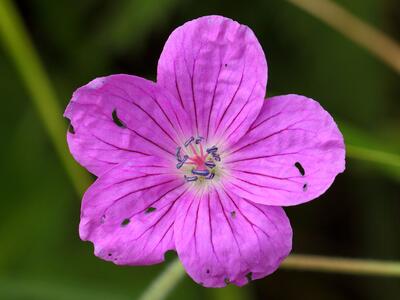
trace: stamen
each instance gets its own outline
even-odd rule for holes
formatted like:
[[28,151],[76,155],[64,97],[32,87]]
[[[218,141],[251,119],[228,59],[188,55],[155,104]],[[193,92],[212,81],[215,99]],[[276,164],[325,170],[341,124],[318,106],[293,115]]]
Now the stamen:
[[182,160],[181,153],[180,154],[181,150],[181,147],[177,147],[176,152],[176,157],[178,161],[181,161]]
[[178,162],[179,161],[176,165],[176,166],[179,170],[187,160],[189,157],[188,155],[184,155],[183,160],[181,157],[180,161],[178,158]]
[[206,161],[205,164],[207,167],[211,168],[211,169],[215,167],[217,165],[212,161]]
[[204,141],[204,138],[199,136],[199,138],[198,136],[195,140],[195,144],[199,144],[203,139]]
[[210,173],[209,175],[204,178],[210,180],[214,178],[215,174],[214,173]]
[[184,143],[184,147],[177,147],[176,152],[176,157],[177,161],[178,161],[176,165],[177,169],[181,169],[186,163],[186,167],[183,170],[184,179],[188,182],[192,182],[205,179],[210,180],[215,177],[215,171],[210,171],[218,166],[216,162],[222,161],[218,151],[218,147],[215,145],[209,148],[203,147],[202,141],[206,139],[200,136],[196,137],[192,136]]
[[194,137],[193,136],[189,138],[184,144],[185,147],[187,147],[194,141]]
[[201,176],[205,176],[209,175],[210,172],[207,170],[199,170],[193,169],[192,172],[192,174]]
[[197,181],[198,177],[196,176],[188,176],[184,175],[184,179],[189,182],[193,181]]
[[207,147],[206,152],[210,154],[215,153],[216,153],[218,149],[216,146],[212,146],[214,147],[208,148]]
[[215,160],[219,162],[220,160],[221,162],[221,159],[219,155],[214,153],[212,155],[214,159]]

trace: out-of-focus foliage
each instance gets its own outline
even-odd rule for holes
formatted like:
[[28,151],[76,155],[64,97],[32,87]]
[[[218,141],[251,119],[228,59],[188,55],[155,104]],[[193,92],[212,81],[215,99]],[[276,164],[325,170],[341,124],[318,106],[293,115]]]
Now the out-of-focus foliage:
[[[185,21],[207,14],[223,14],[249,26],[255,31],[267,55],[269,70],[268,90],[278,93],[300,93],[316,99],[339,120],[347,143],[399,153],[400,145],[400,88],[398,75],[362,49],[317,20],[283,1],[244,1],[124,0],[118,1],[92,0],[70,1],[33,0],[17,2],[20,12],[54,84],[62,106],[66,106],[74,89],[98,76],[123,72],[155,79],[158,56],[170,32]],[[80,197],[76,194],[30,101],[30,97],[4,48],[0,47],[1,118],[2,138],[0,153],[2,159],[0,225],[0,299],[62,299],[135,299],[164,266],[136,267],[119,267],[97,259],[90,244],[81,242],[78,235]],[[346,173],[338,177],[332,188],[318,200],[307,205],[287,209],[295,232],[294,247],[295,252],[400,260],[399,170],[364,161],[348,158]],[[233,287],[217,291],[203,289],[187,278],[170,295],[169,299],[296,299],[303,294],[304,298],[323,299],[393,299],[400,293],[399,279],[354,278],[349,276],[279,271],[274,275],[240,289]],[[360,0],[350,1],[340,0],[342,4],[360,18],[400,38],[398,11],[400,7],[397,1]],[[172,252],[166,260],[176,257]]]

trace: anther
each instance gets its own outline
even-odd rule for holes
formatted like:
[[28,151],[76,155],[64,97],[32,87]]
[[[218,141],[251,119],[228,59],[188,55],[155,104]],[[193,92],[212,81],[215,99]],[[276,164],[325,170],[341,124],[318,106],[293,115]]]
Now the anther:
[[201,176],[205,176],[209,175],[210,172],[207,170],[199,170],[193,169],[192,172],[192,174]]
[[204,138],[199,136],[199,138],[198,136],[195,140],[195,144],[199,144],[203,139],[204,141]]
[[182,160],[181,153],[180,154],[181,150],[181,147],[177,147],[176,152],[176,157],[178,161],[181,161]]
[[189,182],[194,181],[195,181],[199,178],[196,176],[188,176],[184,175],[184,179]]
[[212,147],[207,149],[206,148],[206,152],[210,154],[215,153],[217,152],[218,148],[215,146]]
[[219,155],[214,153],[213,152],[213,157],[215,161],[221,161],[221,159]]
[[215,167],[217,165],[212,161],[206,161],[205,164],[207,167],[211,168],[211,169]]
[[210,173],[209,175],[204,178],[210,180],[214,178],[215,174],[214,173]]
[[183,158],[179,159],[178,160],[178,164],[177,162],[176,166],[179,170],[188,159],[189,157],[188,155],[184,155]]
[[187,147],[194,141],[194,137],[193,136],[189,138],[184,144],[185,147]]

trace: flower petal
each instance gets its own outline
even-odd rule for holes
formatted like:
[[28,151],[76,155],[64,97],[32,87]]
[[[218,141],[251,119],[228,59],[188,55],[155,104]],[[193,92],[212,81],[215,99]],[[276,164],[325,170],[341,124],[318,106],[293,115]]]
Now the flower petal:
[[168,168],[163,167],[156,158],[145,158],[135,162],[126,162],[118,165],[101,176],[88,190],[84,196],[82,205],[80,226],[79,230],[81,239],[93,242],[95,249],[95,255],[103,259],[122,265],[145,265],[158,263],[164,260],[164,253],[169,250],[175,249],[173,224],[175,219],[175,203],[185,194],[185,186],[182,178],[168,172]]
[[244,198],[263,204],[283,206],[294,205],[312,200],[326,191],[333,182],[337,174],[343,172],[345,167],[345,149],[343,137],[331,116],[314,100],[298,95],[285,95],[267,99],[261,113],[248,132],[229,152],[224,162],[233,179],[226,185]]
[[291,249],[292,233],[291,227],[288,219],[282,208],[257,204],[239,197],[228,191],[214,189],[201,195],[188,197],[178,204],[176,221],[174,227],[176,248],[179,256],[187,272],[196,282],[208,287],[222,287],[230,283],[241,286],[252,280],[264,277],[275,271],[281,262],[289,253]]
[[247,130],[256,118],[262,106],[264,98],[267,79],[267,66],[264,53],[256,37],[251,29],[232,20],[221,16],[206,16],[186,23],[171,34],[165,45],[158,64],[158,83],[167,88],[181,102],[185,109],[189,113],[192,126],[192,132],[204,137],[213,142],[225,141],[228,145],[238,140]]
[[117,164],[127,160],[133,160],[151,155],[168,156],[173,160],[176,146],[181,143],[182,136],[186,136],[185,127],[187,123],[183,109],[170,103],[172,96],[162,90],[153,83],[138,77],[126,75],[114,75],[96,79],[76,91],[64,114],[71,122],[72,127],[67,136],[70,149],[76,160],[93,173],[98,176],[113,167]]

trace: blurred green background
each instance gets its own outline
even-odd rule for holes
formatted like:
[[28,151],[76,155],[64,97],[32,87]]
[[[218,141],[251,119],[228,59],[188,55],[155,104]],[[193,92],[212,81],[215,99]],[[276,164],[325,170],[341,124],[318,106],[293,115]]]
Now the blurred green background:
[[[257,1],[131,0],[110,1],[102,0],[32,0],[15,2],[54,87],[60,107],[64,108],[74,90],[96,77],[116,73],[129,73],[155,80],[157,61],[164,43],[172,30],[186,21],[203,15],[218,14],[230,17],[253,28],[267,55],[269,70],[268,95],[292,93],[303,94],[318,100],[337,120],[348,144],[400,154],[400,92],[399,75],[365,50],[298,8],[282,0]],[[73,299],[135,299],[166,265],[135,267],[119,267],[95,258],[91,244],[80,241],[77,230],[79,221],[80,199],[59,158],[7,48],[0,44],[1,129],[0,258],[0,299],[54,300]],[[349,157],[346,172],[338,177],[331,189],[318,200],[305,205],[286,209],[294,229],[294,252],[338,256],[400,260],[400,168]],[[221,290],[203,289],[186,276],[167,299],[318,299],[400,299],[400,279],[384,278],[278,270],[274,275],[240,288],[230,287]],[[341,4],[355,15],[400,41],[400,3],[396,0],[339,0]],[[66,124],[61,114],[53,118]],[[176,254],[168,253],[168,260],[172,260]],[[65,148],[64,134],[61,138]]]

